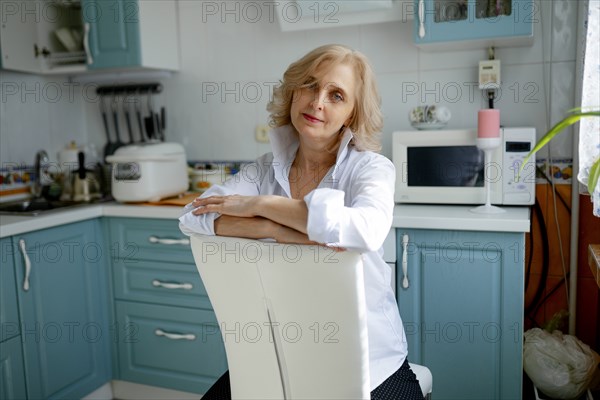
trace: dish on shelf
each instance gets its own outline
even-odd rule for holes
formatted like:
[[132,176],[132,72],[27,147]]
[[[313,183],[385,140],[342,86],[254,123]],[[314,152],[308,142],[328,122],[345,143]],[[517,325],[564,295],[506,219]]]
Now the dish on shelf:
[[416,129],[421,130],[435,130],[444,128],[447,124],[444,122],[420,122],[418,123],[414,123],[410,124]]
[[417,106],[410,110],[408,117],[411,125],[417,129],[439,129],[446,125],[451,118],[451,112],[446,106],[426,105],[424,106]]

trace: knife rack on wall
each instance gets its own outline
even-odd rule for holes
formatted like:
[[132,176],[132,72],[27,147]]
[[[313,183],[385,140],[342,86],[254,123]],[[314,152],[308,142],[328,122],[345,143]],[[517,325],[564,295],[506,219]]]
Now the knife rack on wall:
[[[100,86],[95,90],[99,97],[100,109],[107,141],[104,151],[104,156],[113,154],[116,149],[126,144],[159,142],[165,140],[166,120],[166,109],[163,105],[158,111],[155,107],[155,96],[162,92],[163,86],[159,83],[144,83],[136,84]],[[121,132],[127,131],[126,135]]]

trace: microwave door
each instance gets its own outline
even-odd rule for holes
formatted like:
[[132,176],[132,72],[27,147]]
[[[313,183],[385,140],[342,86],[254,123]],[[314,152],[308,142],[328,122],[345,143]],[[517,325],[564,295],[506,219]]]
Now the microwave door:
[[407,187],[451,187],[462,188],[475,187],[480,188],[484,187],[484,152],[475,146],[446,146],[412,147],[407,148]]

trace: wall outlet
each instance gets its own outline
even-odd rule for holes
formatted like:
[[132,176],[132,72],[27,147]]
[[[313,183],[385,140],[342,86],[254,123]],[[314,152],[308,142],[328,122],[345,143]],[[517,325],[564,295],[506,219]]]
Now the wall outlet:
[[257,142],[262,143],[269,143],[269,132],[271,128],[267,125],[259,125],[256,127],[255,134],[255,138]]

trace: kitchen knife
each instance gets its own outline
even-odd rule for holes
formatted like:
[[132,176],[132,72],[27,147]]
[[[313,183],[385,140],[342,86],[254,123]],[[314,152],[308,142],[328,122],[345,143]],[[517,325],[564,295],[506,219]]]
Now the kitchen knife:
[[116,137],[115,149],[119,147],[121,147],[125,144],[120,140],[119,117],[118,119],[118,97],[115,95],[113,95],[113,100],[111,104],[112,111],[113,115],[113,120],[115,129]]
[[146,123],[146,126],[147,130],[150,124],[152,127],[152,139],[160,139],[160,137],[158,137],[159,133],[158,128],[157,117],[154,112],[153,98],[153,94],[149,92],[148,97],[148,103],[147,101],[149,115],[146,119],[150,121]]
[[130,107],[126,96],[123,101],[122,106],[124,112],[129,138],[129,142],[130,144],[134,143],[134,141],[131,123],[130,119],[130,115],[129,111]]
[[105,102],[103,95],[100,98],[100,109],[102,117],[105,132],[107,138],[107,142],[104,148],[104,158],[109,155],[112,155],[116,149],[116,143],[113,143],[111,139],[107,113]]
[[135,106],[136,117],[137,119],[139,131],[142,143],[146,141],[146,136],[143,125],[141,111],[141,104],[142,100],[138,92],[138,97],[136,97]]
[[165,139],[166,121],[166,109],[163,105],[163,107],[161,107],[161,113],[160,117],[161,127],[161,139],[164,143]]

